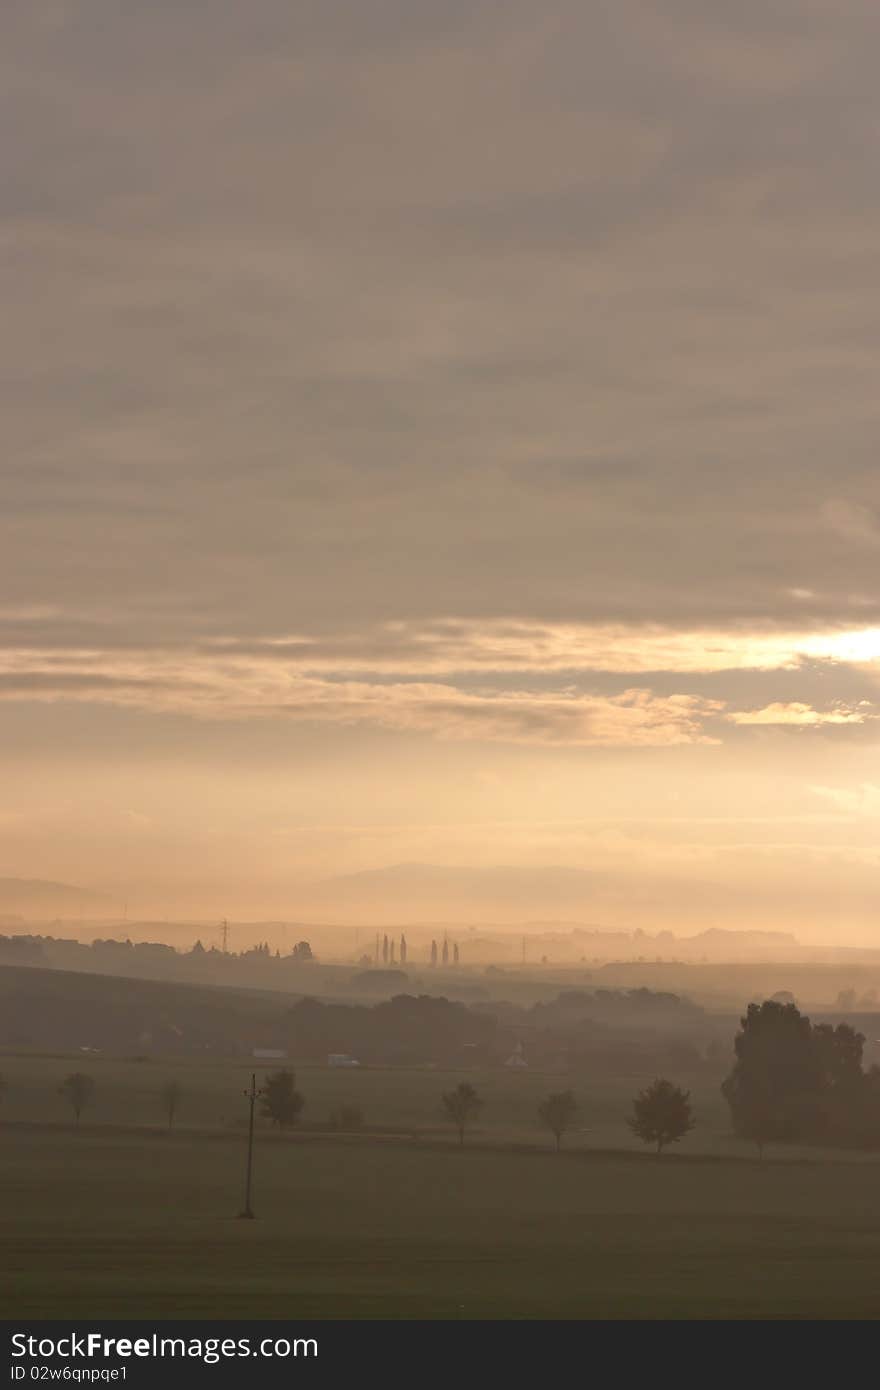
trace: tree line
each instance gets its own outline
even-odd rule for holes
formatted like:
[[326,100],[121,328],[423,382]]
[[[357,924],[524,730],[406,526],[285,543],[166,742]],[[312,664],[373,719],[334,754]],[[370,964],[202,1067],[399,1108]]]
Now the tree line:
[[[92,1104],[97,1087],[93,1077],[86,1073],[77,1071],[68,1074],[58,1086],[58,1094],[72,1108],[77,1128],[79,1125],[83,1112]],[[158,1096],[169,1129],[173,1127],[179,1106],[184,1093],[180,1083],[172,1079],[161,1086]],[[0,1073],[0,1100],[7,1089],[6,1078]]]
[[[635,1097],[628,1125],[642,1141],[655,1147],[658,1154],[669,1144],[678,1141],[694,1127],[695,1122],[688,1093],[664,1078],[658,1078]],[[295,1074],[286,1068],[267,1075],[259,1093],[261,1114],[282,1129],[296,1124],[305,1105],[305,1098],[296,1088]],[[483,1110],[485,1102],[471,1082],[461,1082],[453,1089],[441,1093],[442,1110],[454,1127],[462,1147],[466,1133]],[[571,1089],[550,1094],[538,1104],[537,1113],[539,1120],[554,1136],[557,1152],[561,1148],[563,1136],[573,1127],[578,1114],[578,1103]],[[331,1128],[358,1129],[362,1127],[363,1115],[359,1107],[343,1106],[331,1117]]]
[[[664,1078],[658,1078],[634,1097],[628,1123],[634,1134],[646,1144],[652,1145],[659,1156],[664,1147],[683,1138],[696,1125],[688,1093]],[[537,1107],[538,1119],[554,1136],[557,1153],[561,1148],[563,1137],[574,1125],[578,1115],[578,1103],[571,1089],[549,1094]],[[442,1094],[444,1110],[458,1132],[459,1142],[463,1146],[466,1130],[482,1110],[484,1102],[470,1082],[462,1082],[454,1089]]]
[[[658,1079],[635,1097],[629,1124],[635,1134],[645,1142],[655,1145],[658,1153],[667,1145],[683,1137],[695,1125],[688,1094],[665,1079]],[[261,1116],[283,1129],[296,1125],[305,1106],[305,1096],[297,1089],[295,1072],[284,1068],[267,1075],[258,1093]],[[443,1111],[458,1133],[460,1146],[464,1144],[465,1135],[484,1107],[484,1101],[472,1084],[462,1081],[454,1089],[441,1093]],[[578,1105],[573,1091],[567,1090],[550,1094],[537,1105],[537,1117],[554,1136],[557,1152],[561,1148],[563,1136],[573,1127],[578,1114]],[[77,1129],[83,1113],[93,1102],[97,1088],[93,1076],[77,1071],[68,1074],[58,1087],[58,1093],[72,1109]],[[179,1081],[170,1078],[159,1090],[158,1097],[169,1130],[173,1127],[184,1093]],[[330,1114],[328,1128],[351,1132],[362,1129],[364,1122],[363,1110],[357,1105],[343,1104]],[[6,1080],[0,1073],[0,1099],[6,1088]]]
[[[864,1036],[848,1024],[814,1024],[792,1003],[770,1000],[749,1005],[734,1041],[735,1062],[721,1089],[730,1109],[734,1133],[755,1143],[761,1155],[768,1142],[796,1142],[868,1148],[880,1147],[880,1067],[863,1068]],[[658,1151],[684,1137],[696,1125],[688,1091],[660,1076],[634,1097],[628,1122],[635,1135]],[[285,1068],[267,1075],[260,1092],[260,1114],[283,1129],[298,1122],[305,1105],[293,1072]],[[463,1141],[486,1103],[471,1083],[465,1081],[441,1095],[442,1110]],[[559,1149],[579,1110],[573,1090],[550,1093],[537,1105],[537,1118],[553,1135]],[[59,1086],[59,1093],[73,1110],[76,1125],[95,1097],[95,1081],[87,1073],[71,1072]],[[157,1093],[168,1127],[172,1128],[185,1093],[179,1083],[171,1078]],[[360,1107],[345,1104],[331,1114],[328,1127],[349,1130],[362,1128],[364,1120]],[[5,1083],[0,1075],[0,1097]]]

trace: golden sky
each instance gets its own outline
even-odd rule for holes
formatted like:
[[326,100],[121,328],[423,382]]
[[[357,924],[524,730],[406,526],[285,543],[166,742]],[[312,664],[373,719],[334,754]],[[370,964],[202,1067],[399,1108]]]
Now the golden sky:
[[761,925],[824,941],[875,940],[880,804],[880,475],[877,448],[879,14],[873,0],[744,0],[743,4],[489,0],[209,0],[11,0],[0,61],[4,447],[0,461],[0,876],[57,879],[92,888],[132,913],[255,914],[366,920],[549,917],[644,928]]

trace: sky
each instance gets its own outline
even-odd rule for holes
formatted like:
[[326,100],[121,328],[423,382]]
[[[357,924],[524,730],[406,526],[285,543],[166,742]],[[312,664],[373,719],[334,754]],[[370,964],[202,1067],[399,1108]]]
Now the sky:
[[761,926],[824,942],[876,942],[880,878],[880,490],[876,345],[880,321],[879,14],[873,0],[597,0],[298,0],[7,0],[0,57],[0,222],[2,287],[0,509],[0,874],[78,883],[132,914],[513,920],[545,916],[644,929]]

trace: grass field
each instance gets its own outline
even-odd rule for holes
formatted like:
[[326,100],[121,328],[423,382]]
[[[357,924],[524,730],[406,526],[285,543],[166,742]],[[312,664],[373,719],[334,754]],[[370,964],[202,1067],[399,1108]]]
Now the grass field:
[[[485,1114],[464,1151],[450,1142],[439,1115],[438,1092],[457,1078],[437,1072],[299,1070],[314,1122],[344,1099],[362,1103],[370,1123],[405,1132],[336,1138],[311,1131],[291,1138],[260,1132],[255,1159],[255,1223],[238,1221],[244,1164],[245,1066],[122,1062],[105,1058],[19,1057],[0,1060],[8,1084],[0,1129],[2,1306],[5,1317],[234,1317],[477,1318],[876,1317],[880,1308],[880,1164],[875,1157],[812,1155],[779,1149],[762,1165],[728,1136],[714,1086],[695,1096],[702,1127],[677,1150],[658,1159],[637,1149],[623,1122],[634,1079],[579,1083],[583,1124],[558,1156],[534,1121],[534,1105],[560,1078],[489,1073],[472,1077],[488,1101]],[[97,1096],[77,1134],[56,1086],[76,1066],[95,1076]],[[179,1129],[170,1135],[162,1129],[158,1089],[173,1074],[185,1089]]]
[[[450,1131],[442,1113],[441,1093],[466,1078],[474,1083],[485,1102],[474,1137],[533,1143],[551,1142],[537,1119],[537,1105],[550,1091],[573,1087],[580,1105],[577,1128],[567,1141],[574,1146],[639,1148],[625,1122],[634,1093],[653,1078],[651,1073],[616,1078],[495,1069],[481,1073],[399,1068],[332,1069],[325,1066],[296,1066],[297,1085],[307,1100],[302,1120],[308,1128],[325,1127],[331,1112],[344,1102],[361,1107],[367,1127],[433,1134]],[[245,1091],[254,1065],[233,1061],[152,1060],[141,1062],[102,1056],[58,1056],[0,1055],[0,1071],[8,1083],[0,1105],[0,1120],[63,1124],[73,1119],[68,1104],[58,1093],[59,1082],[72,1070],[83,1070],[95,1079],[94,1100],[84,1115],[84,1123],[161,1127],[163,1120],[161,1088],[168,1079],[178,1080],[182,1093],[178,1122],[181,1128],[239,1129],[246,1123]],[[691,1089],[700,1127],[688,1143],[689,1149],[718,1152],[731,1150],[728,1115],[714,1075],[675,1078]],[[258,1078],[266,1071],[257,1067]]]
[[880,1309],[880,1212],[877,1165],[822,1161],[761,1164],[751,1160],[544,1152],[424,1145],[399,1140],[265,1139],[256,1146],[254,1222],[238,1221],[244,1148],[235,1137],[7,1128],[0,1142],[4,1315],[24,1317],[524,1318],[875,1317]]

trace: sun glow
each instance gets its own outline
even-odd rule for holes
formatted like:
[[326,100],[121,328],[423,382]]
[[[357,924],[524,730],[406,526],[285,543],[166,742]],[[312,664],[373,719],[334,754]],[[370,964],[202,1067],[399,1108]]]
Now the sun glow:
[[802,653],[806,656],[854,664],[870,663],[880,659],[880,628],[869,628],[806,639],[801,646]]

